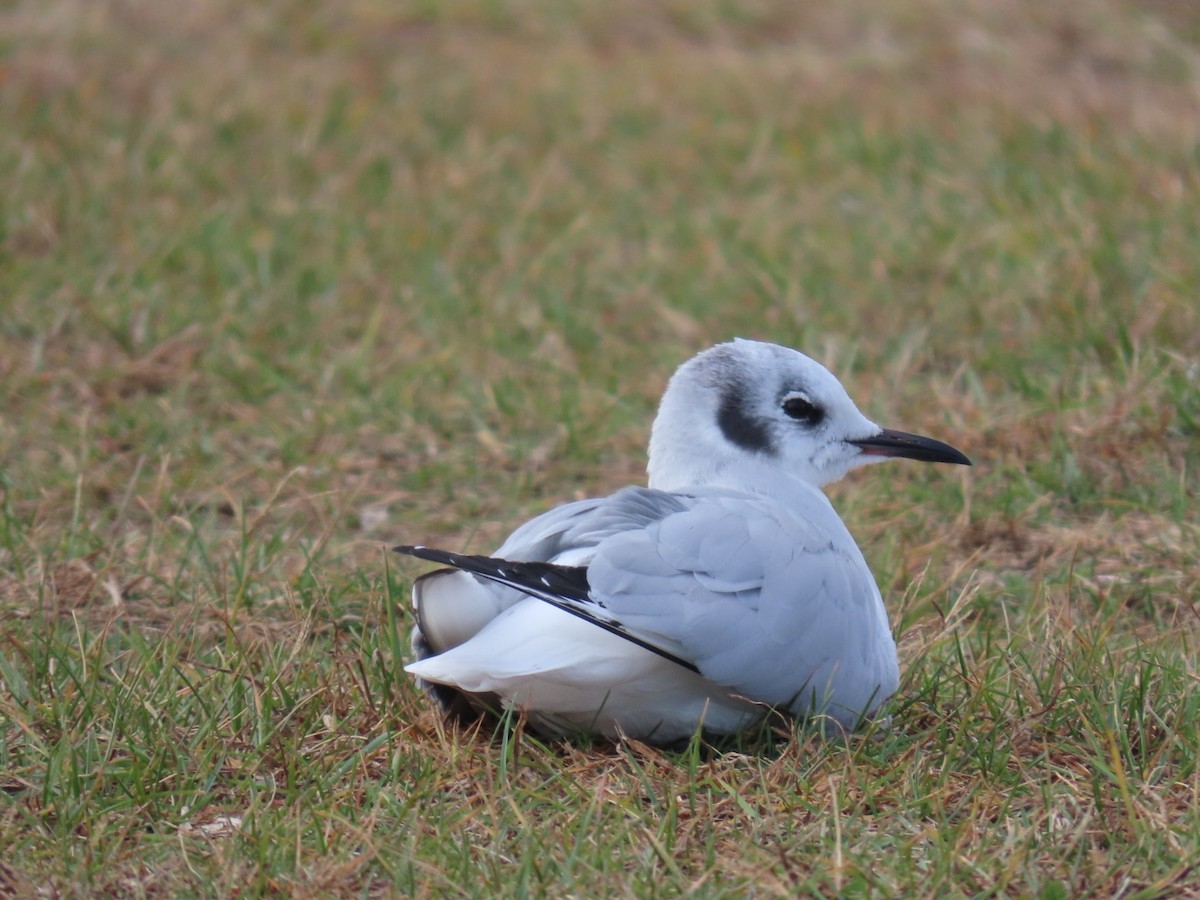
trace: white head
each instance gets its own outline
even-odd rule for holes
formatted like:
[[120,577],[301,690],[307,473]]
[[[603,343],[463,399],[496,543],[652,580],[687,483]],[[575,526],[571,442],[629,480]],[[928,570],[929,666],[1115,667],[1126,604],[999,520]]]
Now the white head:
[[682,365],[672,377],[659,407],[650,440],[649,486],[666,490],[680,490],[699,484],[736,484],[737,474],[751,463],[772,466],[817,487],[836,481],[855,467],[893,457],[970,465],[968,458],[953,448],[935,440],[881,428],[861,414],[838,380],[823,366],[801,353],[775,344],[738,339],[706,350]]

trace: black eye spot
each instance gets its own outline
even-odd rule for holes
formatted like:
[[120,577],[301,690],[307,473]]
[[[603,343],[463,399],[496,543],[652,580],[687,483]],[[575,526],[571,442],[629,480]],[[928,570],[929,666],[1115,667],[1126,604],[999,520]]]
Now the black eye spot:
[[824,418],[824,411],[805,396],[796,394],[792,394],[785,398],[782,404],[782,408],[785,414],[798,421],[810,426],[818,424]]

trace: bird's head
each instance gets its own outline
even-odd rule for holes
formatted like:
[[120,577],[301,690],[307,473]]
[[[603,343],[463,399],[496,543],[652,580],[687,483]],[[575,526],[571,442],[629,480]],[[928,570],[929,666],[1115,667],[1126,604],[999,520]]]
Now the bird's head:
[[672,491],[702,484],[736,484],[738,470],[769,465],[817,487],[839,480],[852,468],[893,457],[968,465],[967,456],[941,441],[879,427],[860,412],[836,377],[820,364],[797,351],[774,344],[739,339],[707,349],[681,366],[671,379],[654,422],[650,445],[649,486]]

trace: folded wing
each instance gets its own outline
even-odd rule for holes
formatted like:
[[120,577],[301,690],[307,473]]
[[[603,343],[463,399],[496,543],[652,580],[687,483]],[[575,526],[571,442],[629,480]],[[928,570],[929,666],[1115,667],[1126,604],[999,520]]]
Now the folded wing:
[[[828,517],[806,497],[807,519],[792,517],[785,502],[715,488],[684,495],[631,487],[605,499],[572,504],[534,520],[514,533],[495,557],[474,557],[412,547],[398,550],[450,565],[491,581],[499,614],[481,625],[477,636],[436,665],[432,658],[413,671],[469,690],[480,688],[454,681],[456,661],[470,659],[470,682],[501,693],[524,680],[555,678],[578,686],[593,683],[598,704],[621,689],[623,674],[643,664],[639,653],[655,655],[668,669],[654,671],[700,701],[735,696],[801,713],[826,711],[850,727],[895,690],[898,679],[895,650],[879,593],[855,545],[827,501]],[[531,602],[532,597],[625,642],[627,650],[546,615],[508,614],[514,605]],[[516,631],[518,623],[551,631],[536,638],[556,648],[551,656],[513,651],[513,644],[532,637]],[[608,668],[597,663],[590,644],[605,645],[623,664]],[[506,675],[492,679],[486,673],[490,658]],[[584,564],[529,560],[534,555]],[[671,675],[669,670],[687,670],[701,678]]]

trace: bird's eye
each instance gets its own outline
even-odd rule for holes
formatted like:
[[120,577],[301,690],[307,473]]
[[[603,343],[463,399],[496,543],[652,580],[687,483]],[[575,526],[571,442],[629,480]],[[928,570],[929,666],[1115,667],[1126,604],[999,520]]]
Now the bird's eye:
[[816,425],[823,418],[823,410],[803,395],[793,394],[785,398],[782,405],[784,413],[794,419],[809,425]]

